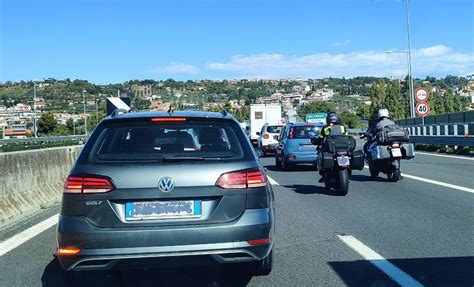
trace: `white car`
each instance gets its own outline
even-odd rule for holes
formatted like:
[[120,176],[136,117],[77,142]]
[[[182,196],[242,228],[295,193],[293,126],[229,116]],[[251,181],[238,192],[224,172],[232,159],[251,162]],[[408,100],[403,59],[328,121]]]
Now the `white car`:
[[275,152],[278,144],[278,137],[284,125],[273,125],[265,124],[262,128],[260,132],[257,134],[259,135],[258,142],[258,147],[261,151],[262,150],[264,156],[265,154],[269,152]]

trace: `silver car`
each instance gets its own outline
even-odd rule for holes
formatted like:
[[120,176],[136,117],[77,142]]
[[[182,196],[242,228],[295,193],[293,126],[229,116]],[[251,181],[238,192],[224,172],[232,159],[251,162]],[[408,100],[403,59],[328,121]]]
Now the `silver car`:
[[108,117],[101,122],[89,138],[71,171],[65,183],[57,235],[58,245],[57,255],[62,266],[68,272],[96,269],[109,269],[128,260],[138,260],[153,257],[184,257],[196,255],[207,256],[216,262],[225,264],[236,263],[248,264],[254,275],[268,275],[272,269],[274,230],[274,196],[264,170],[243,130],[232,116],[222,113],[188,112],[146,112],[124,114]]

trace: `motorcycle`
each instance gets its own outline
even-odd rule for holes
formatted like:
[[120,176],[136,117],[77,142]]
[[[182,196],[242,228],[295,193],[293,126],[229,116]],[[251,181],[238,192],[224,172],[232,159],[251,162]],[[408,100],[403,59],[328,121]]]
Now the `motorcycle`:
[[[319,170],[324,179],[324,185],[327,190],[334,189],[340,195],[344,196],[348,194],[350,179],[352,175],[352,169],[362,170],[364,166],[364,156],[361,150],[354,151],[356,144],[354,137],[342,135],[332,136],[326,138],[319,149],[319,152],[317,164]],[[311,139],[313,144],[319,144],[315,138],[315,140]]]
[[[414,145],[409,142],[409,137],[407,131],[396,126],[389,126],[377,133],[372,141],[365,150],[365,161],[369,167],[369,171],[372,179],[377,178],[380,172],[386,174],[389,181],[392,182],[396,182],[401,179],[400,160],[403,159],[411,159],[415,157]],[[368,138],[367,133],[360,138]]]

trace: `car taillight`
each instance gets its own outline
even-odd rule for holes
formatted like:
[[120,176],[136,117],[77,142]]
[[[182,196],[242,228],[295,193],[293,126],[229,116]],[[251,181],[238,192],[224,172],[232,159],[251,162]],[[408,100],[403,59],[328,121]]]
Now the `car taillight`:
[[106,178],[96,177],[89,177],[69,176],[66,181],[64,187],[64,193],[103,193],[111,191],[115,188],[113,184],[110,180]]
[[269,134],[267,133],[266,132],[263,136],[264,139],[269,139]]
[[266,186],[266,178],[263,172],[259,169],[255,168],[256,169],[250,169],[227,173],[222,174],[216,182],[216,186],[225,189],[242,189],[262,187]]
[[294,135],[293,136],[294,130],[294,129],[292,126],[290,129],[289,139],[293,139]]

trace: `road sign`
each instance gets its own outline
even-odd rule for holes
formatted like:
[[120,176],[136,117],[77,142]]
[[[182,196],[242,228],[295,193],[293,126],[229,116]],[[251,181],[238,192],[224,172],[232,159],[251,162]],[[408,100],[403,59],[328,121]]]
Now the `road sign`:
[[430,107],[427,102],[418,102],[415,108],[416,112],[419,116],[423,117],[428,115],[430,111]]
[[117,109],[122,109],[128,111],[130,111],[130,104],[131,102],[130,97],[108,97],[107,100],[106,110],[108,115],[113,114],[111,113]]
[[325,125],[326,123],[326,118],[327,114],[325,113],[308,113],[310,114],[306,114],[306,119],[305,117],[306,122],[315,123],[321,123]]
[[429,93],[427,89],[422,87],[415,89],[415,97],[419,102],[423,102],[427,101],[428,97],[429,97]]

